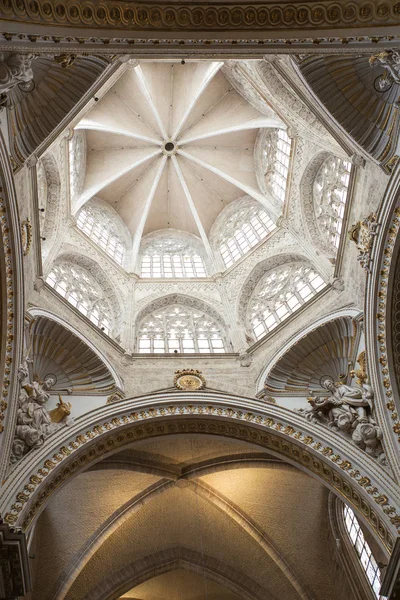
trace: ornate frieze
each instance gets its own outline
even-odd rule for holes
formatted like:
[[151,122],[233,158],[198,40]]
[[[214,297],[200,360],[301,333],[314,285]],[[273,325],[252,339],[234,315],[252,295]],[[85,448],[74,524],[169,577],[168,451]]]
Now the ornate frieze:
[[0,192],[0,224],[5,260],[6,311],[6,316],[7,330],[1,334],[6,336],[6,346],[4,376],[2,383],[1,397],[0,402],[0,434],[4,429],[3,421],[8,404],[8,398],[10,383],[11,366],[13,359],[14,333],[14,323],[15,309],[14,304],[15,300],[14,293],[13,265],[12,256],[12,249],[10,237],[10,228],[4,202]]
[[[381,379],[385,390],[386,398],[386,407],[389,411],[392,422],[392,428],[400,443],[400,420],[398,410],[394,401],[394,392],[389,372],[389,362],[387,344],[387,335],[386,320],[388,312],[388,289],[389,277],[394,249],[400,226],[400,206],[394,210],[384,249],[384,254],[380,272],[378,294],[378,311],[376,315],[378,333],[377,337],[378,347],[378,355],[377,359],[380,365]],[[393,292],[395,299],[396,295],[396,289],[399,289],[399,278],[397,278]],[[399,337],[394,329],[394,342],[396,345],[396,336]]]
[[399,24],[400,6],[398,2],[384,1],[377,4],[371,1],[353,4],[323,1],[317,2],[306,1],[300,4],[283,5],[278,3],[256,4],[237,4],[221,3],[211,6],[206,3],[199,2],[187,4],[183,3],[168,5],[104,0],[101,4],[93,0],[87,2],[60,0],[55,5],[47,0],[0,0],[0,12],[3,18],[15,22],[78,28],[95,28],[136,31],[157,29],[175,31],[183,29],[195,31],[205,29],[228,30],[248,30],[261,29],[267,31],[279,29],[342,28],[358,26],[376,27]]

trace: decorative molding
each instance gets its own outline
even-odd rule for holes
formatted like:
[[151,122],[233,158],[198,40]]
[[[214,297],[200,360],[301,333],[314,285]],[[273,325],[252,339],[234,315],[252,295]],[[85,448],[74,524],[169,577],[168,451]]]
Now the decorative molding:
[[[378,332],[377,338],[378,354],[377,359],[380,365],[382,381],[385,390],[386,402],[386,407],[389,412],[392,423],[392,428],[397,437],[400,444],[400,425],[399,408],[395,403],[394,390],[390,375],[389,364],[392,360],[388,356],[388,346],[387,337],[388,333],[386,321],[387,315],[391,310],[391,298],[388,298],[388,291],[389,275],[392,270],[392,261],[397,238],[400,228],[400,205],[394,209],[394,211],[385,241],[384,256],[381,265],[374,266],[374,270],[380,267],[379,288],[377,293],[378,297],[378,311],[375,316]],[[397,288],[395,283],[393,291],[393,298],[400,293],[400,287],[399,280],[397,277]]]
[[254,30],[261,29],[265,31],[293,29],[328,28],[333,29],[355,27],[378,27],[399,24],[400,6],[390,1],[384,1],[377,4],[371,0],[358,4],[345,4],[323,1],[317,2],[305,1],[300,5],[294,4],[290,5],[270,4],[260,6],[256,4],[224,4],[209,6],[205,3],[186,4],[182,3],[171,6],[106,0],[100,5],[93,0],[89,0],[84,3],[61,0],[55,5],[45,0],[0,0],[0,10],[4,19],[12,23],[44,25],[55,27],[98,28],[105,30],[149,31],[161,29],[169,31],[189,30],[194,31],[210,28],[218,30]]
[[29,219],[25,219],[21,224],[21,238],[23,253],[24,257],[28,255],[30,251],[32,243],[32,225]]
[[2,323],[4,329],[0,346],[1,351],[0,362],[1,371],[0,424],[0,450],[0,481],[4,479],[8,466],[14,430],[17,408],[18,382],[18,366],[21,362],[22,354],[24,302],[23,261],[21,246],[21,234],[18,208],[9,156],[4,140],[0,133],[0,178],[1,182],[0,195],[0,227],[2,242],[2,293],[1,301]]

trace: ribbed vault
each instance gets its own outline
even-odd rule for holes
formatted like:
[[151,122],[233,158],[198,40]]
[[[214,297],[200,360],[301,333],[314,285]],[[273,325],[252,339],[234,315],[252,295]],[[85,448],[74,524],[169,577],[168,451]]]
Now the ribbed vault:
[[31,344],[30,355],[32,359],[32,370],[42,381],[48,374],[56,375],[57,381],[53,389],[57,392],[64,392],[68,389],[72,394],[87,395],[104,395],[109,394],[117,388],[113,377],[108,369],[96,353],[79,338],[60,324],[48,318],[38,316],[31,326],[30,339]]
[[349,369],[349,363],[354,360],[355,325],[351,317],[342,317],[331,321],[315,329],[302,338],[289,349],[272,367],[265,380],[265,388],[273,395],[308,395],[312,392],[324,392],[320,382],[322,377],[331,377],[336,382],[342,374],[347,376]]
[[33,82],[34,88],[30,91],[24,91],[17,86],[9,93],[8,114],[8,120],[11,150],[13,158],[18,164],[22,164],[29,155],[35,150],[74,107],[102,73],[109,63],[105,57],[93,56],[77,57],[71,65],[65,68],[51,58],[42,56],[32,61],[31,67],[34,73]]
[[299,67],[306,82],[332,115],[359,144],[374,158],[386,165],[396,152],[399,130],[398,108],[396,106],[400,91],[400,86],[395,83],[385,92],[379,91],[376,81],[384,72],[383,67],[379,66],[372,68],[368,56],[349,56],[333,55],[329,56],[310,56],[300,60]]
[[[198,592],[215,581],[243,600],[278,600],[277,588],[287,600],[311,600],[316,595],[333,600],[332,581],[324,575],[323,560],[325,536],[317,533],[318,523],[325,518],[327,492],[324,486],[250,442],[188,433],[165,438],[137,440],[131,447],[96,463],[91,469],[64,486],[39,519],[35,535],[40,545],[39,564],[54,565],[49,572],[40,568],[34,599],[83,600],[114,600],[124,594],[128,598],[148,600],[153,584],[140,587],[135,595],[132,589],[168,572],[184,569],[201,576],[190,580]],[[296,525],[303,538],[316,535],[312,574],[304,562],[302,572],[293,564],[297,552],[291,539],[295,517],[291,505],[303,497],[304,505],[315,507]],[[80,499],[71,531],[65,531],[68,521],[62,510],[77,494]],[[49,527],[53,528],[53,544],[41,546]],[[275,527],[276,512],[281,514],[281,526]],[[232,600],[217,594],[218,600]],[[97,570],[100,561],[104,568]]]

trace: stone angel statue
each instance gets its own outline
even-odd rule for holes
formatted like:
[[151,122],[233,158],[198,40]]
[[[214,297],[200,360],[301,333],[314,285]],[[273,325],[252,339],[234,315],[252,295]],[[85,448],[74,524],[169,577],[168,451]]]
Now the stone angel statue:
[[73,423],[70,417],[71,409],[71,404],[63,401],[60,394],[57,408],[50,412],[44,407],[50,398],[50,391],[57,381],[54,377],[50,376],[41,381],[36,374],[30,382],[29,378],[28,359],[25,359],[19,370],[21,385],[18,403],[16,430],[12,448],[11,461],[16,462],[33,449],[40,447],[49,436],[61,427]]
[[310,406],[306,409],[299,409],[300,414],[311,422],[323,424],[337,431],[341,434],[351,439],[353,443],[385,465],[385,458],[381,442],[382,438],[382,432],[372,415],[374,394],[371,387],[367,382],[365,351],[359,355],[358,359],[360,370],[350,372],[352,376],[356,375],[358,379],[355,385],[348,385],[341,382],[334,382],[332,378],[326,377],[321,380],[321,386],[328,392],[326,396],[320,397],[309,396],[308,400]]

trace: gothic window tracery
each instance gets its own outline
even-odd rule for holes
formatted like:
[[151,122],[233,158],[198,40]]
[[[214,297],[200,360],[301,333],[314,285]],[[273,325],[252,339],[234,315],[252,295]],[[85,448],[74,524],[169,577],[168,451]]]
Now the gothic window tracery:
[[353,511],[350,507],[346,506],[344,508],[344,520],[347,533],[356,552],[362,567],[366,576],[377,599],[382,598],[379,593],[381,586],[381,573],[379,568],[368,543],[365,539],[362,530],[356,517]]
[[110,215],[105,212],[101,207],[97,206],[93,203],[88,203],[78,212],[77,223],[78,227],[119,264],[123,263],[125,252],[125,247],[122,239],[119,233],[118,229]]
[[89,272],[81,266],[66,262],[59,262],[53,266],[45,281],[59,294],[64,298],[106,334],[110,335],[112,326],[111,309],[102,289]]
[[283,202],[285,200],[291,152],[291,140],[288,136],[286,130],[279,129],[271,129],[265,141],[265,146],[263,150],[263,164],[265,181],[268,188]]
[[297,263],[283,265],[266,273],[261,279],[254,291],[250,300],[248,311],[251,328],[257,340],[261,338],[296,311],[326,286],[323,278],[309,266]]
[[161,235],[159,236],[151,237],[150,240],[145,242],[141,254],[141,277],[148,278],[195,278],[207,276],[205,265],[199,250],[190,240],[178,235]]
[[223,229],[217,239],[216,242],[226,267],[228,268],[244,255],[260,241],[264,239],[268,234],[276,228],[274,224],[262,207],[255,202],[246,202],[241,206],[232,214],[224,219]]
[[145,317],[140,323],[138,333],[138,353],[226,353],[226,342],[224,333],[220,324],[206,312],[182,305],[173,304],[155,311]]
[[351,162],[334,156],[329,156],[322,164],[314,180],[313,189],[314,208],[317,222],[323,236],[329,238],[329,243],[337,249],[339,245],[346,202],[351,168]]

